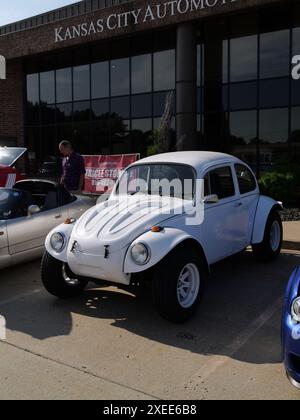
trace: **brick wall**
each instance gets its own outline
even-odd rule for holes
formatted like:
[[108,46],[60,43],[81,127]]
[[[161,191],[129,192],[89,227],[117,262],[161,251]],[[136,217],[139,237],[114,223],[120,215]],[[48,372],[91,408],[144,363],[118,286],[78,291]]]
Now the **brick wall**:
[[23,76],[22,61],[7,61],[7,80],[0,80],[0,144],[3,145],[6,141],[11,147],[11,142],[15,143],[14,145],[24,145],[23,124]]

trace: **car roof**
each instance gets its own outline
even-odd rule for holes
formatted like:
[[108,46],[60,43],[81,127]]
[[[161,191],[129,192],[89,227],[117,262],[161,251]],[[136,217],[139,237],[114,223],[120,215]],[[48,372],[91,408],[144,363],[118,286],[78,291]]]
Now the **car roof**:
[[228,154],[221,153],[217,152],[199,151],[184,151],[182,152],[177,152],[167,153],[155,155],[148,157],[136,162],[131,166],[135,166],[141,164],[167,163],[182,164],[189,165],[195,168],[199,172],[200,172],[209,166],[225,163],[231,162],[240,163],[241,161],[237,158]]

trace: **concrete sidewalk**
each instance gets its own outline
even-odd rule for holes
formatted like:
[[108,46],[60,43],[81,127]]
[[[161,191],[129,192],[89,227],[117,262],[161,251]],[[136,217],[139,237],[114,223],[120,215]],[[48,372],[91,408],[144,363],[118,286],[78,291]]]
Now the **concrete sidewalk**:
[[300,223],[299,221],[297,222],[284,222],[283,226],[284,228],[284,238],[283,247],[284,249],[295,250],[300,251]]

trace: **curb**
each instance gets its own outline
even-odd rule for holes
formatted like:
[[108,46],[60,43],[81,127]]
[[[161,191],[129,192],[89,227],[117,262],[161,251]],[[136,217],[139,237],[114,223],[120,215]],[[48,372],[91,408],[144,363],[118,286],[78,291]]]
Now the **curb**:
[[291,250],[300,251],[300,242],[287,241],[283,241],[282,247],[283,249],[287,249]]

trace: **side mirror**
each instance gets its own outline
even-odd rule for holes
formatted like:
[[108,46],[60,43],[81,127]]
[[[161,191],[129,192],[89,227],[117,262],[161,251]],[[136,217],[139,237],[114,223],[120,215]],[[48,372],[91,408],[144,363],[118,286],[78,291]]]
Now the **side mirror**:
[[28,216],[33,216],[35,214],[39,213],[41,210],[39,206],[35,205],[31,205],[30,207],[29,205],[28,212]]
[[219,198],[218,195],[211,195],[206,197],[205,197],[203,201],[205,205],[206,204],[217,204],[219,202]]

